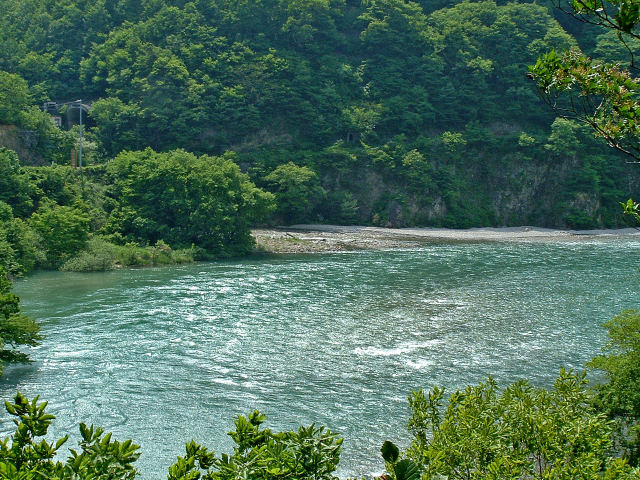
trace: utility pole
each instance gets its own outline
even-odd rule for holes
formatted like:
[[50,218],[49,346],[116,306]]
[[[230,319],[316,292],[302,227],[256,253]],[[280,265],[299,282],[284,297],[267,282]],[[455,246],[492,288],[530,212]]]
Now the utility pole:
[[86,107],[88,113],[90,107],[82,104],[82,99],[77,99],[79,100],[64,103],[63,105],[67,105],[70,109],[76,108],[79,109],[79,129],[80,127],[79,138],[78,153],[79,167],[82,168],[83,141],[83,111]]
[[82,168],[82,159],[83,137],[83,133],[82,116],[83,108],[81,99],[80,99],[76,101],[78,103],[79,107],[79,124],[80,128],[79,143],[79,167]]

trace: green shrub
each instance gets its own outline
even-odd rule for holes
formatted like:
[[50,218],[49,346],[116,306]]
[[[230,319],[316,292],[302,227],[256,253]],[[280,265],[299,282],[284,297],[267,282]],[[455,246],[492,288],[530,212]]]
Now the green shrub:
[[38,403],[38,396],[31,401],[17,392],[13,402],[5,402],[7,411],[15,417],[16,431],[11,437],[0,440],[0,479],[43,479],[130,480],[136,477],[137,471],[133,466],[139,455],[138,451],[139,447],[129,440],[122,442],[112,440],[110,432],[105,435],[102,428],[80,424],[80,431],[82,439],[79,443],[80,451],[70,450],[71,454],[65,462],[54,461],[57,452],[68,439],[68,435],[61,438],[54,443],[50,443],[45,439],[48,429],[55,417],[45,412],[46,402]]
[[[275,433],[268,429],[260,429],[266,417],[255,411],[247,417],[240,416],[235,420],[236,430],[229,433],[236,445],[232,455],[223,454],[219,459],[205,448],[192,441],[186,444],[186,456],[178,458],[176,463],[169,468],[168,480],[194,480],[200,478],[223,480],[251,479],[270,480],[338,480],[332,473],[337,469],[342,440],[322,427],[301,427],[296,431]],[[70,450],[71,454],[65,462],[54,460],[59,450],[68,439],[68,435],[52,443],[43,438],[55,417],[45,412],[47,402],[38,403],[38,397],[30,401],[18,392],[12,402],[6,402],[7,411],[15,417],[16,431],[11,437],[0,440],[0,479],[113,480],[133,480],[138,473],[133,465],[139,456],[139,447],[128,440],[121,442],[113,440],[110,433],[105,434],[102,428],[80,424],[81,439],[79,443],[80,451]]]
[[617,446],[632,465],[640,465],[640,310],[625,310],[604,325],[608,330],[609,341],[603,348],[602,354],[597,356],[586,365],[605,374],[606,382],[595,385],[593,389],[595,393],[593,402],[597,409],[615,421]]
[[270,430],[260,428],[266,417],[255,411],[247,417],[239,416],[235,421],[236,430],[229,433],[235,443],[233,455],[223,454],[218,458],[204,447],[192,442],[186,444],[186,457],[179,457],[176,463],[169,468],[168,480],[188,480],[202,478],[221,480],[253,479],[268,480],[337,480],[333,473],[337,468],[342,443],[342,439],[322,427],[316,427],[312,424],[308,427],[301,427],[296,431],[291,431],[275,433]]
[[60,266],[72,256],[83,249],[87,240],[89,231],[89,218],[84,211],[77,207],[61,206],[49,201],[43,203],[30,219],[30,223],[42,238],[44,247],[46,251],[47,265],[54,268]]
[[119,248],[100,237],[95,237],[88,241],[85,249],[74,257],[66,261],[59,269],[63,271],[74,271],[78,272],[85,271],[104,271],[111,270],[115,268],[119,258]]
[[33,346],[37,346],[42,338],[39,333],[40,327],[36,322],[27,316],[21,313],[19,297],[12,292],[12,284],[4,269],[0,264],[0,376],[2,373],[5,362],[30,362],[28,355],[18,348],[24,345]]
[[308,167],[302,166],[290,162],[286,164],[280,165],[263,179],[272,186],[277,204],[276,215],[279,221],[285,224],[290,224],[304,222],[310,222],[314,220],[313,215],[327,194],[320,184],[318,174]]
[[408,428],[415,438],[405,455],[425,472],[422,478],[496,479],[501,478],[614,479],[638,478],[638,471],[632,471],[623,459],[612,457],[613,424],[590,405],[585,376],[563,371],[550,390],[534,387],[525,381],[518,381],[500,392],[492,379],[453,393],[444,407],[444,389],[435,388],[426,394],[421,389],[408,397],[413,413]]
[[61,266],[59,270],[80,272],[99,271],[106,271],[121,267],[130,267],[192,263],[195,258],[195,248],[174,250],[162,240],[158,240],[154,246],[142,247],[135,243],[128,243],[124,245],[115,245],[103,237],[97,236],[88,241],[84,250],[74,257],[68,260]]

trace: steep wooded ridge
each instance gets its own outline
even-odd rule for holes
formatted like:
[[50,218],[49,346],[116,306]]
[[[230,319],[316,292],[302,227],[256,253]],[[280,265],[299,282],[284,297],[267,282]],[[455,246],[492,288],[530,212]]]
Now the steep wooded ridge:
[[[529,224],[552,227],[608,227],[622,225],[619,203],[636,194],[640,181],[637,170],[593,138],[588,128],[554,116],[538,98],[533,83],[526,78],[527,68],[544,52],[577,46],[597,58],[625,61],[629,54],[606,34],[575,22],[543,3],[479,1],[331,0],[141,0],[0,0],[0,123],[19,126],[0,129],[0,143],[19,152],[21,163],[67,163],[78,133],[60,131],[45,122],[37,110],[46,100],[62,103],[80,98],[92,108],[86,120],[85,163],[101,166],[124,150],[187,151],[216,158],[231,150],[235,161],[255,185],[274,194],[277,207],[270,221],[278,223],[318,222],[461,227]],[[101,202],[107,220],[115,205]]]

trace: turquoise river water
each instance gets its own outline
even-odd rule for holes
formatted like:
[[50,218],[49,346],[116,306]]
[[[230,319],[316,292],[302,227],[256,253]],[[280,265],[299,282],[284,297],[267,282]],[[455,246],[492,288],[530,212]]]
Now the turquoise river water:
[[[408,396],[412,389],[441,385],[450,390],[494,376],[502,384],[525,376],[538,385],[549,385],[563,366],[578,369],[599,350],[606,338],[601,324],[624,308],[637,307],[640,243],[629,240],[579,243],[483,243],[433,244],[414,250],[285,256],[154,269],[126,270],[95,274],[39,273],[15,284],[25,311],[41,322],[46,339],[32,353],[33,365],[9,368],[0,388],[3,400],[19,391],[49,400],[49,410],[58,417],[51,430],[52,437],[67,432],[78,439],[78,422],[99,424],[120,439],[131,438],[143,447],[138,464],[143,479],[166,478],[167,467],[184,451],[184,443],[193,438],[219,453],[232,450],[228,435],[235,417],[257,408],[268,415],[267,427],[289,429],[315,422],[341,434],[345,440],[339,475],[343,477],[378,473],[384,468],[378,451],[385,438],[407,445]],[[0,433],[6,435],[13,426],[2,413]]]

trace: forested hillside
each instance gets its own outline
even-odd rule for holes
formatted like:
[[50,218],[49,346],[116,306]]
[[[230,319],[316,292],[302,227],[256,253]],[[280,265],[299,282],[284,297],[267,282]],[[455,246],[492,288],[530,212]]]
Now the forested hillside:
[[[141,0],[0,0],[0,125],[0,143],[19,152],[21,164],[69,164],[79,127],[69,131],[53,127],[39,107],[47,100],[61,104],[79,99],[91,107],[85,122],[85,162],[102,168],[124,150],[184,151],[216,157],[228,152],[256,186],[275,195],[276,211],[255,221],[281,223],[318,222],[461,227],[534,224],[539,226],[583,228],[621,226],[620,203],[637,192],[640,180],[637,170],[593,138],[590,129],[558,117],[538,99],[534,84],[526,78],[527,68],[544,52],[578,46],[598,59],[625,60],[629,55],[611,35],[573,21],[543,2],[359,0]],[[90,231],[112,235],[105,227],[122,206],[99,200],[88,208],[100,208],[103,220]],[[168,240],[154,233],[148,238],[123,233],[130,240]],[[97,172],[93,179],[99,183],[110,175]],[[78,112],[65,112],[76,125]]]
[[[590,127],[558,116],[538,98],[534,81],[549,99],[558,94],[591,103],[609,130],[599,134],[615,146],[615,138],[629,141],[640,160],[639,82],[632,73],[580,57],[579,51],[612,63],[633,61],[640,37],[640,0],[568,2],[575,16],[603,18],[604,31],[564,16],[547,2],[478,0],[0,0],[0,375],[4,362],[29,361],[22,347],[40,343],[39,325],[22,313],[11,279],[38,268],[88,271],[246,255],[254,250],[251,226],[305,222],[358,223],[387,226],[435,226],[456,227],[525,225],[581,228],[623,226],[622,201],[631,217],[640,220],[638,168],[594,138]],[[564,370],[548,390],[522,379],[500,390],[493,378],[445,397],[444,389],[418,390],[409,395],[411,445],[402,451],[388,440],[381,449],[388,478],[563,478],[640,479],[640,312],[628,309],[606,324],[610,341],[586,367],[598,370],[600,383],[588,390],[586,375]],[[493,331],[471,304],[445,301],[437,278],[462,279],[447,253],[447,267],[419,285],[439,298],[411,296],[410,304],[419,304],[420,326],[408,335],[386,335],[404,310],[395,309],[375,327],[332,329],[341,312],[319,283],[313,284],[331,310],[329,331],[348,340],[350,350],[341,352],[329,336],[309,336],[278,321],[278,342],[289,329],[305,343],[281,343],[301,357],[324,341],[337,353],[305,370],[293,361],[285,366],[305,377],[302,387],[286,373],[276,383],[295,385],[295,395],[328,396],[332,416],[358,417],[341,392],[360,382],[357,403],[384,410],[398,398],[379,385],[381,377],[400,379],[396,358],[389,376],[359,350],[383,357],[410,352],[395,338],[412,338],[439,350],[424,365],[451,376],[466,369],[476,376],[484,367],[474,358],[447,363],[440,352],[469,348],[431,321],[439,315],[435,308],[466,311],[478,321],[444,316],[442,321],[521,350],[530,344],[499,334],[517,313],[509,304],[506,324],[497,317]],[[203,478],[334,479],[343,440],[316,424],[280,433],[261,427],[266,418],[257,411],[235,419],[233,454],[217,454],[192,440],[168,471],[168,480]],[[81,440],[64,463],[58,452],[69,437],[43,439],[55,417],[45,413],[46,404],[18,393],[5,407],[15,419],[16,433],[0,441],[0,478],[135,478],[139,445],[117,441],[100,427],[80,425]],[[122,343],[124,329],[133,329],[132,315],[107,346],[126,345],[139,358],[130,363],[97,355],[98,338],[86,333],[85,316],[71,315],[83,328],[72,333],[56,323],[66,336],[86,336],[94,343],[71,357],[57,350],[61,372],[80,387],[110,388],[118,368],[141,376],[143,362],[170,373],[148,391],[123,379],[115,392],[141,391],[160,404],[159,390],[179,391],[171,376],[199,383],[178,367],[177,358],[209,375],[202,384],[216,396],[214,402],[187,391],[198,402],[198,421],[208,417],[207,407],[223,402],[216,385],[235,385],[249,398],[251,383],[286,407],[286,397],[245,366],[235,383],[226,367],[247,357],[230,356],[208,371],[190,349],[216,350],[223,342],[205,335],[208,325],[194,330],[194,342],[179,337],[177,323],[165,341],[179,346],[164,364],[149,343]],[[269,357],[263,368],[274,370],[279,359],[255,324],[238,321],[232,329],[219,322],[210,330],[228,331],[233,338],[223,349],[254,353],[259,350],[235,337],[254,337]],[[278,294],[266,284],[247,295],[225,284],[241,314],[269,324],[246,306]],[[347,309],[362,304],[371,316],[404,299],[372,283],[376,301],[357,304],[350,296]],[[98,410],[114,428],[131,421],[116,405],[71,402],[76,411]],[[570,279],[544,287],[570,292],[572,315],[580,317],[580,296],[570,284],[582,271],[564,269],[559,276]],[[76,375],[89,351],[110,378],[89,384]],[[337,368],[342,380],[334,383],[328,365],[339,357],[355,359],[362,376]],[[287,308],[267,307],[303,323],[289,306],[314,306],[286,286]],[[518,335],[543,339],[558,334],[527,323]],[[490,368],[514,373],[489,342]],[[538,267],[516,277],[521,283],[558,259],[544,253]],[[355,347],[357,336],[372,336],[380,329],[382,346]],[[147,422],[158,418],[144,402],[132,401]],[[385,394],[384,401],[365,401],[366,384]],[[203,310],[189,299],[188,329]],[[183,410],[173,419],[201,434]],[[582,327],[570,331],[571,342],[582,345]],[[491,277],[504,275],[491,254]],[[208,284],[202,295],[222,299]],[[458,300],[472,290],[450,289]],[[172,395],[170,400],[183,409],[183,397]],[[73,295],[58,284],[55,295]],[[370,414],[362,421],[375,434]],[[568,56],[546,53],[574,48]],[[531,344],[545,356],[547,344]],[[61,401],[56,408],[63,414],[69,403]],[[315,281],[321,269],[307,269]],[[144,315],[159,317],[157,306]],[[140,362],[142,350],[154,358]],[[264,283],[259,275],[248,288]],[[116,312],[110,303],[99,312]],[[442,337],[421,336],[426,329]],[[606,303],[600,290],[593,298]]]

